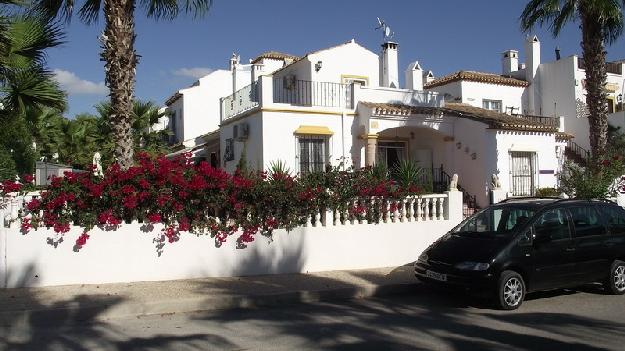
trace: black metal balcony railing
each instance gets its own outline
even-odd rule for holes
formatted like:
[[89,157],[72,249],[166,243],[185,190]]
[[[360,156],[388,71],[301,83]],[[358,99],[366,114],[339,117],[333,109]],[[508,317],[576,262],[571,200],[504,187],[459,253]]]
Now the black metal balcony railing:
[[556,128],[560,128],[560,119],[556,117],[539,116],[531,115],[525,115],[515,114],[514,116],[525,120],[537,123]]
[[293,105],[344,108],[353,108],[352,99],[352,92],[351,85],[337,83],[297,80],[286,78],[275,78],[273,81],[273,99],[274,103],[284,103]]

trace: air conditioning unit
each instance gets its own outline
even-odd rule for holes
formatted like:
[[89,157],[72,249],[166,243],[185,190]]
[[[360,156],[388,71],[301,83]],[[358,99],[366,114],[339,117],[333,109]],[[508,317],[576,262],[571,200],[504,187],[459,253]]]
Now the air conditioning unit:
[[247,140],[249,136],[249,124],[247,123],[242,123],[234,127],[238,132],[235,138],[239,141]]

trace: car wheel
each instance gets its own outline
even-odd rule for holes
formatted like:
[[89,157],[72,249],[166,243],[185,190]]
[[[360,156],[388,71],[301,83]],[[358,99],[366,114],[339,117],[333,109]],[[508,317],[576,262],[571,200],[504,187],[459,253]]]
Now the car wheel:
[[617,260],[612,263],[610,270],[610,273],[607,279],[604,283],[604,287],[608,293],[616,295],[620,295],[625,294],[625,262]]
[[497,293],[498,299],[498,307],[505,310],[513,310],[518,308],[522,303],[524,299],[526,291],[524,280],[521,275],[513,271],[504,271],[500,276]]

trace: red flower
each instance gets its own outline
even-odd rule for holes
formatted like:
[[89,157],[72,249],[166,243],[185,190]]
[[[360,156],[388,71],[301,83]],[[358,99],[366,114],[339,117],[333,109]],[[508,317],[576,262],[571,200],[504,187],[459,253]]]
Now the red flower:
[[85,245],[87,241],[90,237],[87,232],[83,232],[77,239],[76,242],[76,246],[80,247],[79,248]]
[[29,184],[33,183],[34,179],[34,176],[31,174],[24,174],[22,177],[22,179],[23,183],[28,184]]
[[148,219],[150,223],[160,223],[161,221],[161,215],[157,213],[151,213],[147,215],[147,219]]
[[21,231],[24,232],[28,232],[32,227],[31,223],[30,222],[30,218],[22,218],[21,223]]
[[32,200],[28,202],[26,206],[29,211],[34,212],[34,211],[38,211],[41,205],[41,201],[39,199],[33,198]]
[[189,231],[191,228],[188,218],[184,217],[182,217],[179,222],[178,227],[179,231]]

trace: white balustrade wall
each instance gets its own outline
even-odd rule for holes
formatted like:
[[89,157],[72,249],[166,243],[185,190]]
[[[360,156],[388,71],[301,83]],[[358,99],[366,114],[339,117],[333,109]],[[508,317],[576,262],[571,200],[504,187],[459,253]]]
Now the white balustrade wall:
[[[291,273],[397,266],[413,262],[423,250],[462,220],[462,192],[451,191],[444,194],[427,195],[399,200],[385,200],[377,198],[362,198],[345,205],[345,211],[320,211],[312,215],[306,225],[289,231],[281,229],[275,230],[271,239],[257,233],[256,240],[244,248],[237,248],[235,233],[220,247],[216,247],[215,242],[208,234],[181,233],[179,242],[165,244],[162,254],[157,254],[157,241],[162,238],[161,227],[136,223],[124,224],[116,230],[108,231],[103,228],[94,228],[86,245],[76,252],[72,248],[82,229],[75,226],[64,236],[64,241],[55,247],[46,241],[56,235],[52,230],[42,229],[25,234],[21,233],[17,222],[0,227],[0,287],[43,286],[74,284],[95,284],[138,281],[151,281],[181,279]],[[0,213],[1,218],[8,220],[17,216],[17,212],[25,200],[13,198]]]

